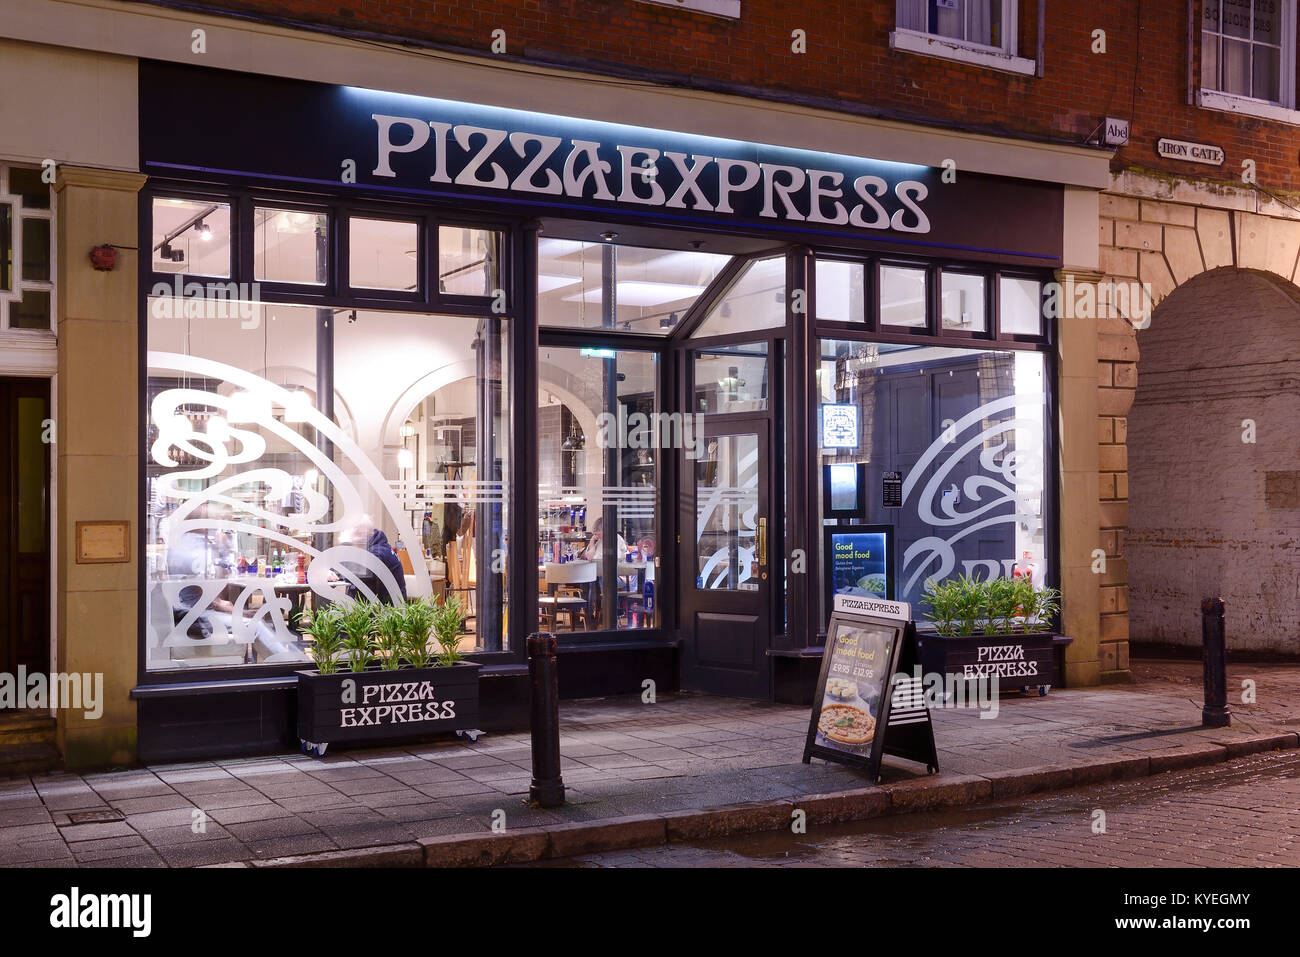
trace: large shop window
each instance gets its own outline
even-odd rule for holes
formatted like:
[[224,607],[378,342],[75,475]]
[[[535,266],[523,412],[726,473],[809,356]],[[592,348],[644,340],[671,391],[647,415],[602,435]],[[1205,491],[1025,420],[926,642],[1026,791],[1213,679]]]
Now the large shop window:
[[[389,603],[409,597],[459,595],[469,612],[462,651],[498,651],[505,647],[507,518],[503,491],[509,480],[509,393],[506,321],[500,318],[159,296],[147,299],[146,576],[146,668],[151,671],[305,663],[310,657],[304,622],[320,608],[358,596]],[[310,283],[310,239],[325,224],[268,210],[257,231],[288,227],[283,241],[301,249],[265,260],[267,270]],[[202,237],[177,241],[201,219],[215,228],[214,209],[188,207],[165,232],[192,221],[165,242],[202,258]],[[375,281],[391,282],[381,269]]]
[[[823,533],[830,593],[884,596],[891,579],[896,599],[916,603],[930,579],[938,581],[964,574],[980,579],[1030,574],[1036,583],[1045,583],[1049,574],[1044,501],[1048,473],[1045,458],[1047,390],[1044,357],[1040,351],[892,344],[822,338],[818,379],[822,422],[819,459],[832,477],[830,507],[852,511],[858,502],[864,510],[851,522],[828,521]],[[873,554],[871,563],[856,560],[866,549],[830,549],[830,538],[869,531],[861,526],[884,526],[893,537],[893,568],[889,568]],[[902,473],[902,500],[897,507],[887,506],[882,490],[887,473]],[[844,503],[834,501],[843,485],[847,492]]]
[[0,330],[50,330],[54,289],[52,266],[53,219],[50,186],[42,181],[42,170],[0,165]]
[[657,354],[650,352],[598,347],[565,348],[542,346],[539,355],[539,546],[538,565],[541,625],[551,631],[654,628],[658,617],[655,592],[660,550],[657,496],[663,444],[657,385]]

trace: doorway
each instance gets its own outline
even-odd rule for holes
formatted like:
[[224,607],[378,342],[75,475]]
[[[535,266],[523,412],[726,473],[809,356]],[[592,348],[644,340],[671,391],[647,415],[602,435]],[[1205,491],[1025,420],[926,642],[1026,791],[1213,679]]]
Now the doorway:
[[766,417],[729,417],[724,421],[706,421],[697,459],[684,458],[681,527],[685,533],[678,557],[681,570],[682,620],[687,639],[683,654],[683,687],[687,690],[749,698],[767,698],[771,692],[767,652],[771,643],[770,504],[770,423]]
[[20,665],[33,672],[49,671],[49,500],[50,446],[48,430],[50,396],[48,379],[0,378],[0,633],[0,671],[13,674]]

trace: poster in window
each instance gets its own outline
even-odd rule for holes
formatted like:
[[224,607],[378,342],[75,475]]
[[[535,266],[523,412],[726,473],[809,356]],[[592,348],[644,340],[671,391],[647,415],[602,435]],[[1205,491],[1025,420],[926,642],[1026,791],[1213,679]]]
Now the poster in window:
[[824,449],[856,449],[858,445],[858,407],[852,404],[823,404],[822,409],[822,444]]
[[830,595],[845,595],[864,597],[889,598],[889,565],[887,553],[889,534],[886,530],[861,531],[856,529],[828,532],[829,552],[826,573],[830,581]]

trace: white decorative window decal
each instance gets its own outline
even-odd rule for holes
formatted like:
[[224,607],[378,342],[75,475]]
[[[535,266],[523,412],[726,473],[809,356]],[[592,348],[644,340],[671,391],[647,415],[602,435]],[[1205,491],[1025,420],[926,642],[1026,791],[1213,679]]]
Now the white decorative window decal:
[[[305,660],[286,621],[291,599],[278,596],[271,579],[237,579],[228,568],[215,578],[207,566],[210,536],[233,534],[254,536],[290,555],[306,555],[306,586],[322,601],[346,601],[349,587],[365,599],[401,602],[402,585],[378,557],[354,543],[320,547],[315,544],[353,529],[367,512],[362,490],[378,500],[402,543],[421,541],[391,486],[346,432],[315,408],[303,393],[278,386],[250,372],[216,361],[170,352],[148,352],[148,367],[233,386],[230,392],[186,386],[165,389],[153,399],[150,414],[159,431],[149,451],[151,460],[168,470],[157,477],[153,491],[155,508],[177,502],[175,510],[159,522],[159,535],[174,576],[156,583],[151,595],[150,627],[152,648],[229,646],[232,654],[242,654],[238,646],[257,644],[265,662]],[[317,474],[311,483],[281,468],[262,465],[271,437],[308,461]],[[405,589],[410,598],[430,595],[432,586],[424,562],[416,562]],[[282,515],[239,495],[239,490],[258,489],[258,500],[293,503]],[[293,426],[305,425],[334,447],[333,458]],[[218,596],[233,584],[237,593],[229,610],[213,610]],[[199,417],[190,412],[195,406],[212,412]],[[332,490],[333,499],[319,488]]]
[[[1043,486],[1042,421],[1023,417],[1028,409],[1040,409],[1046,401],[1043,394],[1015,394],[987,402],[954,422],[933,441],[906,476],[903,487],[903,507],[913,508],[922,523],[953,532],[945,537],[933,534],[910,544],[903,554],[904,595],[926,579],[941,580],[958,571],[954,545],[988,528],[1005,524],[1020,525],[1029,538],[1041,532],[1041,497]],[[986,578],[1011,577],[1015,556],[1002,559],[964,559],[961,572],[974,576],[976,568],[984,568]],[[952,474],[975,450],[981,471],[958,484]],[[919,482],[929,474],[928,480],[918,489]]]

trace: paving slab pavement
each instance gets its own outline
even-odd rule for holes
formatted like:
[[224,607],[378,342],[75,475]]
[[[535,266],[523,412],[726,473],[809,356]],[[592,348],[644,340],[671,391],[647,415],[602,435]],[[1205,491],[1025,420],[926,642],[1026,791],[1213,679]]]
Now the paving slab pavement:
[[1201,766],[1244,754],[1300,748],[1300,665],[1236,665],[1229,668],[1229,689],[1253,686],[1253,701],[1230,700],[1234,723],[1227,729],[1200,729],[1201,686],[1199,662],[1137,662],[1133,684],[1052,692],[1046,697],[1003,696],[997,718],[983,719],[974,708],[933,712],[941,772],[934,776],[912,763],[886,758],[882,785],[840,765],[801,762],[808,708],[699,695],[662,696],[652,705],[635,696],[561,703],[561,747],[568,802],[549,811],[523,805],[531,775],[528,734],[488,734],[474,742],[421,743],[410,747],[334,752],[322,760],[294,754],[165,765],[95,774],[56,773],[0,780],[0,866],[457,866],[511,863],[707,836],[787,828],[797,810],[815,821],[846,821],[950,806]]

